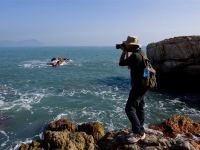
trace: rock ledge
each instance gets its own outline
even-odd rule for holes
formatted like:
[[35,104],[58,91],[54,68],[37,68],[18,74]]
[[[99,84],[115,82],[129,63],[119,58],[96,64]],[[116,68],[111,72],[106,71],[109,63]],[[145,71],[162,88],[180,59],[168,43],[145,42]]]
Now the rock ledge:
[[193,122],[189,117],[176,115],[168,119],[164,122],[160,124],[154,125],[150,125],[149,128],[145,129],[146,137],[143,141],[139,141],[138,143],[133,143],[127,142],[127,138],[132,132],[128,129],[124,129],[116,131],[111,131],[106,133],[102,124],[98,122],[86,123],[81,125],[77,125],[71,121],[66,119],[62,119],[49,123],[48,127],[44,132],[44,139],[40,140],[32,141],[32,143],[26,144],[21,144],[18,150],[43,150],[41,149],[49,150],[53,149],[74,150],[138,150],[142,149],[147,150],[181,150],[200,150],[200,123]]

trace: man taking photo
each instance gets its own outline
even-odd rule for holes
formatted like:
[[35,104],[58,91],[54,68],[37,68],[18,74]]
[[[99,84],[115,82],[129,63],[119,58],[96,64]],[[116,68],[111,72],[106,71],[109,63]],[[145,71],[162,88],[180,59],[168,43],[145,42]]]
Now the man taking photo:
[[145,134],[143,125],[144,123],[144,96],[147,90],[143,85],[142,82],[144,71],[145,65],[143,59],[144,54],[141,49],[140,46],[138,38],[134,36],[128,36],[126,41],[125,42],[124,40],[122,44],[117,44],[116,47],[117,49],[121,48],[122,52],[119,63],[120,66],[126,66],[130,69],[131,81],[131,88],[128,99],[126,104],[125,111],[132,125],[132,132],[130,137],[128,137],[128,141],[134,143],[145,139]]

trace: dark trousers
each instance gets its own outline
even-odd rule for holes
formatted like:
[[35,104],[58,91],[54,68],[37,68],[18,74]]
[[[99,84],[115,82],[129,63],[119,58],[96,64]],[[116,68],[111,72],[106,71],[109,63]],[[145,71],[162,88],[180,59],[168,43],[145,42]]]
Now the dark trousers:
[[132,129],[133,133],[141,135],[145,134],[144,133],[144,126],[143,128],[144,120],[144,96],[146,92],[146,90],[144,89],[135,88],[131,89],[128,100],[126,104],[125,111],[132,125]]

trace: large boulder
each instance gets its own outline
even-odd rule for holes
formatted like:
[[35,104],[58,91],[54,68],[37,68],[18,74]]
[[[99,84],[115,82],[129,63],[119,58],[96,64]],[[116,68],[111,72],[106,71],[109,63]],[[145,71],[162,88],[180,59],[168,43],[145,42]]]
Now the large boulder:
[[66,131],[46,131],[44,135],[44,140],[46,145],[46,149],[58,149],[75,150],[94,150],[95,146],[93,137],[90,135],[85,134],[87,133],[81,132],[74,132],[74,133],[64,130]]
[[[176,37],[168,39],[155,43],[151,43],[147,45],[147,55],[150,59],[158,74],[158,79],[162,81],[165,79],[166,83],[170,83],[169,80],[172,81],[172,80],[176,82],[172,82],[175,83],[179,81],[181,81],[178,83],[183,83],[183,85],[187,82],[199,84],[200,79],[198,78],[200,74],[200,36],[179,36],[181,37]],[[187,81],[183,79],[187,78]]]
[[88,134],[88,135],[92,135],[94,139],[95,143],[101,139],[105,134],[105,130],[102,124],[98,122],[93,122],[89,123],[84,123],[78,126],[78,131],[80,132],[84,132]]
[[77,129],[77,125],[73,122],[69,120],[62,118],[61,119],[54,121],[50,122],[48,125],[47,129],[53,131],[60,131],[67,130],[71,132],[75,132]]

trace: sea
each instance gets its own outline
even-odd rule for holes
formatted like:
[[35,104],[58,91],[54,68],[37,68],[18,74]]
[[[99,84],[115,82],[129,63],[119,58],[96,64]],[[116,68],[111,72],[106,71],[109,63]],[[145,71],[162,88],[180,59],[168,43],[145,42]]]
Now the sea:
[[[79,124],[86,122],[100,121],[105,127],[106,131],[115,130],[125,128],[130,128],[130,124],[127,118],[124,110],[131,86],[130,83],[130,70],[126,67],[120,67],[118,64],[121,51],[112,47],[1,47],[0,50],[0,150],[15,149],[21,144],[29,142],[33,139],[42,138],[42,133],[45,127],[50,121],[65,118],[73,121]],[[145,97],[145,126],[154,123],[159,123],[171,116],[175,114],[187,115],[196,121],[200,121],[200,107],[189,102],[195,96],[187,93],[177,94],[174,92],[152,90],[147,93]],[[55,67],[48,66],[47,63],[54,57],[64,57],[71,60],[63,66]]]

